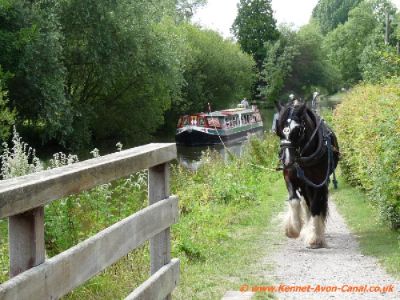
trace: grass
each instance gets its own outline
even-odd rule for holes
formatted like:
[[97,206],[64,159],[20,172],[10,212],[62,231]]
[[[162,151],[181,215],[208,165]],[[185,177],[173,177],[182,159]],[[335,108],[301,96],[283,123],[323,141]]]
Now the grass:
[[396,278],[400,280],[400,232],[391,230],[388,225],[383,223],[379,216],[379,212],[368,199],[365,193],[356,188],[352,187],[346,183],[344,179],[340,178],[340,185],[339,189],[333,192],[334,199],[339,211],[345,219],[352,231],[356,236],[359,242],[363,254],[376,257],[386,270]]
[[203,166],[197,171],[193,173],[180,167],[173,170],[172,190],[179,196],[180,202],[181,217],[179,223],[173,227],[173,256],[181,258],[181,283],[174,293],[174,299],[220,299],[227,290],[239,290],[241,285],[246,284],[252,285],[265,283],[262,278],[263,268],[262,258],[267,255],[269,249],[264,247],[268,244],[266,233],[272,217],[281,210],[284,203],[285,188],[278,173],[270,171],[275,164],[276,142],[272,137],[268,137],[263,143],[253,139],[248,151],[241,159],[231,158],[230,162],[225,162],[214,153],[206,153],[203,159]]
[[[194,260],[184,256],[180,256],[182,262],[181,275],[181,281],[173,296],[177,299],[221,299],[225,292],[229,290],[239,291],[241,285],[246,284],[250,286],[255,285],[265,285],[262,275],[265,270],[266,266],[262,259],[270,250],[267,245],[271,241],[266,235],[272,217],[282,210],[286,190],[281,180],[270,184],[266,179],[264,184],[260,184],[260,201],[238,205],[214,205],[198,208],[197,216],[204,216],[202,222],[193,221],[201,227],[204,235],[204,240],[195,242],[202,251],[198,258]],[[183,228],[191,228],[193,220],[189,218],[183,218],[173,231],[179,231]]]

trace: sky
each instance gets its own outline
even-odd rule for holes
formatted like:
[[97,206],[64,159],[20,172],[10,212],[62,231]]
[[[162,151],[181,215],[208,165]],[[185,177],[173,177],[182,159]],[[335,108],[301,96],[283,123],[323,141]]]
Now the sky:
[[[204,27],[218,31],[225,37],[231,37],[230,29],[237,14],[237,4],[240,0],[208,0],[208,4],[204,7],[198,10],[193,17],[193,21]],[[307,24],[311,16],[313,9],[318,2],[318,0],[272,0],[272,7],[274,12],[274,16],[278,24],[283,23],[293,24],[296,29],[303,25]],[[400,0],[391,0],[399,9],[400,7]]]

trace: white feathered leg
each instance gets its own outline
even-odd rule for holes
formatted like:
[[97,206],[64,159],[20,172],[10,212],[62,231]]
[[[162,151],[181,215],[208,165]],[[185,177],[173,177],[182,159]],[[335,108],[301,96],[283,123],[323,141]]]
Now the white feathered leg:
[[285,222],[285,233],[287,237],[291,238],[295,238],[299,237],[301,230],[302,226],[301,211],[300,199],[293,199],[288,201],[289,205],[289,209]]
[[317,216],[312,216],[304,229],[304,234],[302,231],[302,236],[304,239],[305,244],[310,248],[314,248],[312,249],[319,248],[327,246],[326,245],[324,237],[325,229],[325,219],[324,217],[320,215],[315,215]]

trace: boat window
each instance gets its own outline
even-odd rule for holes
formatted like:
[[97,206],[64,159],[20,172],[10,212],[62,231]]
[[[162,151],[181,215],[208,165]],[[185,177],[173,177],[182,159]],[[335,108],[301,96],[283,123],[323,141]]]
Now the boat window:
[[199,118],[199,126],[204,126],[205,125],[205,121],[204,118]]
[[218,118],[208,117],[207,120],[209,126],[212,127],[219,127],[220,129],[221,125]]
[[237,118],[235,115],[232,120],[232,126],[237,126],[238,120],[237,122]]
[[232,121],[230,117],[226,118],[225,119],[225,126],[229,128],[230,126],[231,128]]
[[185,126],[189,124],[188,118],[186,117],[184,117],[183,124]]

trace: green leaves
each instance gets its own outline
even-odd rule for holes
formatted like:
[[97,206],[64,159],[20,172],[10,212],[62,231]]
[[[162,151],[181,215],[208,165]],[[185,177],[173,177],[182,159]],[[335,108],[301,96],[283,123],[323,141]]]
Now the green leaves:
[[173,98],[171,108],[166,115],[167,124],[175,127],[179,115],[187,113],[195,113],[208,110],[208,102],[213,110],[225,108],[236,104],[239,99],[249,95],[251,86],[255,79],[254,62],[251,56],[242,52],[238,45],[230,40],[224,40],[218,33],[208,30],[202,30],[195,26],[188,24],[181,24],[178,28],[178,34],[184,42],[180,59],[182,60],[183,83],[181,86],[181,93]]
[[343,24],[347,21],[348,17],[349,11],[360,3],[363,0],[352,0],[340,1],[324,0],[320,0],[313,10],[312,16],[317,19],[320,26],[323,34],[326,34],[335,29],[339,24]]
[[4,80],[6,76],[2,73],[1,66],[0,64],[0,140],[1,144],[5,142],[8,138],[10,136],[11,130],[11,126],[14,124],[15,120],[15,111],[10,111],[8,107],[7,106],[8,101],[7,96],[7,91],[3,90],[4,86]]
[[232,30],[243,50],[253,56],[260,70],[265,57],[264,44],[269,41],[274,41],[279,37],[279,33],[276,28],[276,21],[273,16],[272,6],[270,0],[241,0],[238,6],[238,14],[232,27]]
[[378,85],[367,84],[359,85],[346,95],[343,103],[338,106],[334,116],[335,129],[340,142],[342,155],[341,168],[347,179],[353,184],[361,186],[364,190],[368,191],[372,199],[380,210],[384,219],[388,220],[394,228],[398,228],[400,224],[400,198],[399,187],[400,169],[397,164],[400,159],[400,133],[399,126],[400,106],[398,105],[400,98],[399,79],[395,78],[385,83]]
[[384,29],[386,14],[394,15],[395,9],[389,1],[383,0],[372,0],[362,2],[349,12],[349,18],[347,22],[328,33],[323,45],[328,57],[329,61],[339,69],[344,85],[353,85],[362,79],[372,82],[377,82],[382,79],[398,74],[399,70],[399,66],[396,58],[397,54],[394,46],[396,38],[394,34],[390,34],[389,41],[392,45],[384,45]]
[[280,37],[278,41],[273,43],[270,42],[265,44],[266,57],[261,75],[265,85],[261,88],[261,92],[267,99],[271,103],[286,94],[293,93],[307,97],[316,89],[320,90],[325,89],[329,91],[333,90],[337,81],[337,74],[331,64],[326,61],[325,53],[321,47],[323,37],[316,22],[313,22],[300,28],[297,32],[289,27],[280,26]]

